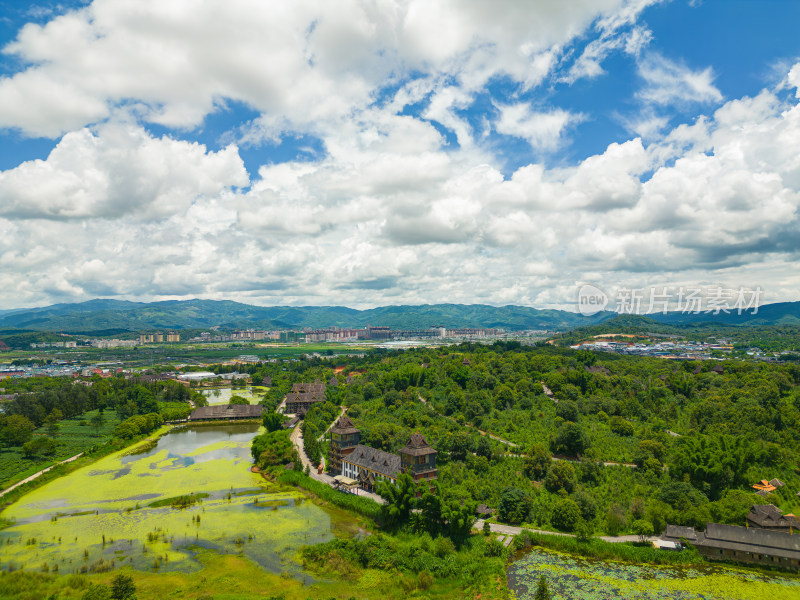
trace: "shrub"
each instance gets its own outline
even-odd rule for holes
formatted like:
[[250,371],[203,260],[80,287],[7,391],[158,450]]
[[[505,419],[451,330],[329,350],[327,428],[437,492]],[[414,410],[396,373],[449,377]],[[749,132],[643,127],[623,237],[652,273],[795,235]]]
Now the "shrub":
[[572,464],[566,461],[556,461],[551,464],[544,482],[545,488],[552,492],[557,492],[563,489],[568,493],[572,492],[576,486],[577,480],[574,468]]
[[107,585],[99,584],[91,584],[84,594],[81,596],[81,600],[111,600],[111,589]]
[[580,509],[577,503],[568,498],[562,498],[557,500],[553,508],[551,519],[553,526],[562,531],[574,531],[581,519]]
[[610,506],[606,514],[605,520],[606,530],[610,535],[615,536],[619,534],[625,527],[625,511],[617,504]]
[[498,518],[503,522],[513,524],[519,523],[526,520],[531,508],[531,500],[523,491],[515,487],[508,487],[503,492],[498,507]]
[[630,422],[619,416],[614,416],[609,421],[609,426],[612,432],[621,436],[631,436],[634,432],[634,427]]
[[536,444],[531,447],[523,462],[523,468],[526,476],[532,479],[540,479],[544,477],[548,471],[552,461],[552,456],[543,446]]
[[425,571],[421,571],[418,575],[417,580],[417,587],[422,590],[428,590],[434,582],[434,578],[429,572]]

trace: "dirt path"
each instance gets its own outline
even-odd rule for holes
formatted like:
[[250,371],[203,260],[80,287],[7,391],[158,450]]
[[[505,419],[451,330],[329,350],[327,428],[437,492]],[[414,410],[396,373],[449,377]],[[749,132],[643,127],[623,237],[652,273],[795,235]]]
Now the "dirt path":
[[[512,447],[517,448],[518,444],[509,441],[490,433],[473,426],[473,425],[466,423],[463,426],[471,428],[478,432],[483,436],[487,436],[492,439],[498,442]],[[458,424],[456,420],[451,417],[442,414],[435,410],[422,396],[418,394],[418,397],[421,402],[427,406],[438,415],[451,421]]]
[[340,406],[341,409],[339,415],[337,415],[328,427],[323,433],[323,434],[319,436],[318,441],[323,441],[325,436],[340,418],[343,416],[347,409],[345,406]]
[[57,466],[71,462],[77,459],[83,455],[83,452],[54,464],[28,477],[0,492],[0,498],[18,487],[36,479],[45,473]]
[[[494,440],[513,448],[519,448],[519,445],[482,430],[469,424],[464,424],[465,427],[471,428],[477,431],[482,435],[487,436]],[[422,396],[418,394],[419,400],[438,415],[451,421],[457,423],[457,421],[451,417],[443,415],[434,409]],[[605,461],[603,466],[621,466],[629,468],[637,468],[637,465],[630,463],[623,463],[611,461]],[[507,453],[505,456],[520,458],[527,456],[521,453],[517,454],[511,453]],[[542,383],[546,395],[552,398],[552,392]],[[579,460],[556,458],[551,459],[557,461],[562,460],[566,460],[570,462],[579,462]]]

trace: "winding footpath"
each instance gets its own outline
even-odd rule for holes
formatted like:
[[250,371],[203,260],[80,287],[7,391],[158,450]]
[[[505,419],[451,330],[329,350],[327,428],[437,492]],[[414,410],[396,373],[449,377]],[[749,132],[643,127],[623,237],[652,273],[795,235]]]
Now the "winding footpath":
[[[463,426],[471,428],[479,432],[481,436],[486,436],[498,442],[506,445],[510,447],[519,448],[518,444],[512,442],[473,426],[473,425],[466,423]],[[427,400],[423,398],[419,393],[418,397],[421,402],[437,415],[458,424],[458,422],[453,418],[440,413],[432,406],[428,404]]]
[[6,489],[0,492],[0,498],[18,487],[36,479],[45,473],[60,465],[74,461],[83,456],[83,451],[81,453],[59,462],[52,465],[20,481]]
[[[463,426],[471,428],[479,432],[481,436],[486,436],[498,442],[514,448],[519,448],[519,445],[466,423]],[[451,417],[442,414],[437,411],[418,393],[419,400],[431,410],[439,416],[448,419],[455,423],[459,423]],[[603,466],[620,466],[628,468],[637,468],[637,465],[632,463],[623,463],[611,461],[604,461]],[[519,453],[507,453],[503,456],[518,458],[523,458],[527,454]],[[574,459],[553,457],[552,460],[557,461],[565,460],[569,462],[577,463],[581,461]],[[546,395],[558,403],[552,396],[552,392],[542,383]]]

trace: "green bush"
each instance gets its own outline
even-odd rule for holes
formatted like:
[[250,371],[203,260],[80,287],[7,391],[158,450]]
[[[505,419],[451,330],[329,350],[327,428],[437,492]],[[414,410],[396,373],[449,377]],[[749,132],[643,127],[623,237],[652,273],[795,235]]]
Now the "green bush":
[[317,481],[297,471],[284,471],[277,478],[278,482],[303,488],[311,492],[321,499],[337,506],[367,517],[377,522],[380,520],[381,506],[371,498],[338,491],[323,483]]
[[562,498],[557,500],[553,508],[551,519],[553,526],[560,530],[572,532],[582,519],[579,506],[576,502],[568,498]]
[[573,465],[566,461],[553,461],[544,480],[544,484],[547,490],[553,492],[557,492],[563,490],[570,494],[574,489],[577,483],[577,479]]

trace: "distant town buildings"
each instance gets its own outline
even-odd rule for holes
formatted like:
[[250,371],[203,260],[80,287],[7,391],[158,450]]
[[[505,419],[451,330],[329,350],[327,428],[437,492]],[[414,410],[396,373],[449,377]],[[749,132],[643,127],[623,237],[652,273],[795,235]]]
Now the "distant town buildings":
[[173,343],[180,342],[180,334],[175,332],[169,332],[165,334],[160,332],[156,332],[154,333],[143,333],[139,335],[138,341],[140,344],[155,343]]

